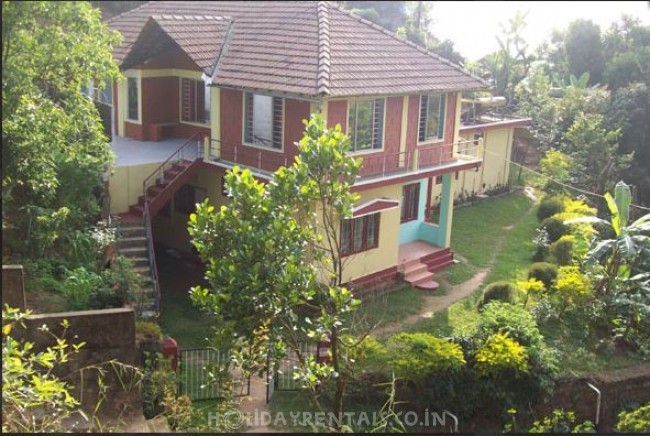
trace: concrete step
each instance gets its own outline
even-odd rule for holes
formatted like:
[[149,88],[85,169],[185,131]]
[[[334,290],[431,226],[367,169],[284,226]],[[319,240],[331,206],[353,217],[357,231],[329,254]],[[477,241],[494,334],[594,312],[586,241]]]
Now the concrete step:
[[409,275],[404,277],[405,281],[406,281],[412,284],[416,284],[421,282],[430,280],[432,279],[434,274],[430,272],[425,270],[426,271],[419,272],[415,274]]
[[428,266],[420,262],[419,262],[407,266],[404,270],[404,276],[411,276],[428,270]]
[[131,205],[129,209],[130,213],[141,216],[144,214],[144,209],[143,205]]
[[138,258],[147,256],[147,248],[145,247],[134,247],[124,248],[120,247],[119,249],[118,247],[118,253],[126,257],[132,258],[136,257]]
[[433,280],[432,279],[424,281],[413,284],[414,287],[425,290],[436,290],[439,288],[439,284]]
[[134,266],[133,271],[143,276],[149,276],[150,272],[150,269],[148,265],[143,265],[145,266]]
[[449,259],[429,266],[429,270],[433,272],[437,272],[447,267],[448,266],[454,264],[453,259]]
[[147,257],[133,257],[130,259],[134,267],[149,266],[149,261]]
[[142,236],[138,236],[136,237],[123,237],[118,240],[119,247],[123,248],[142,247],[147,247],[147,241],[146,237]]
[[121,238],[132,238],[145,237],[146,233],[145,229],[141,224],[138,226],[134,226],[124,227],[124,225],[120,226],[120,230],[119,231]]

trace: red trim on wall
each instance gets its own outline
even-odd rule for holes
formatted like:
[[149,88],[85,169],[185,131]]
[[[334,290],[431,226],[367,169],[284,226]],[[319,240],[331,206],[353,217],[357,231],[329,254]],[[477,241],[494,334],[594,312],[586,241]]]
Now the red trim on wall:
[[365,276],[352,280],[350,283],[356,287],[362,287],[385,281],[397,279],[399,275],[398,269],[397,265],[383,270],[369,274]]
[[441,169],[434,169],[415,174],[410,174],[399,177],[388,179],[382,179],[375,182],[369,183],[362,185],[355,185],[350,189],[354,192],[361,192],[369,189],[386,186],[401,184],[414,180],[441,175],[458,171],[462,171],[472,169],[476,169],[481,166],[481,162],[470,162],[472,163],[461,164]]
[[353,212],[353,216],[354,218],[381,211],[393,208],[399,206],[399,201],[395,200],[385,199],[377,199],[362,207],[358,209]]

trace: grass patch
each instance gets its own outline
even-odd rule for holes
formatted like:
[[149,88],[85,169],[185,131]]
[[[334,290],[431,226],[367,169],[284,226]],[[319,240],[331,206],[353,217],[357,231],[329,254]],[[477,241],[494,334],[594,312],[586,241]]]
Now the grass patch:
[[475,206],[458,208],[454,212],[452,235],[452,247],[474,266],[481,268],[488,267],[498,239],[504,232],[504,228],[511,225],[524,215],[530,206],[531,200],[522,193],[515,193],[510,195],[484,201]]
[[[475,206],[458,209],[454,217],[454,249],[467,259],[468,263],[455,264],[446,271],[444,276],[451,284],[459,284],[465,282],[475,274],[477,267],[484,267],[488,266],[499,238],[505,236],[500,251],[496,253],[495,262],[485,281],[487,283],[499,280],[515,280],[526,273],[531,262],[532,242],[537,227],[536,208],[526,216],[531,204],[530,199],[521,193],[510,195],[485,201]],[[454,304],[430,318],[421,320],[405,329],[409,332],[425,332],[440,336],[468,336],[473,330],[479,317],[476,305],[482,291],[482,286],[470,296]],[[515,226],[508,230],[503,229],[508,226]],[[490,217],[489,221],[480,217]]]
[[469,280],[476,274],[477,268],[468,263],[462,262],[451,265],[447,268],[441,273],[438,274],[448,282],[453,285],[457,285],[465,282]]
[[470,296],[433,315],[431,318],[426,318],[406,327],[404,331],[411,333],[420,332],[429,333],[439,337],[458,336],[467,336],[472,332],[478,320],[479,315],[476,307],[476,303],[480,295],[479,290]]
[[353,329],[360,333],[363,329],[373,325],[378,324],[379,326],[399,321],[411,315],[419,313],[422,306],[424,297],[423,292],[413,288],[407,284],[401,284],[393,291],[384,295],[363,301],[361,305],[353,315]]
[[213,337],[212,326],[214,326],[214,322],[212,318],[204,314],[194,305],[190,299],[189,294],[185,293],[173,292],[162,290],[160,325],[164,333],[174,338],[177,342],[180,348],[187,348],[204,347],[209,345],[208,340]]
[[495,263],[486,277],[484,283],[490,283],[501,280],[512,281],[519,279],[525,279],[528,269],[532,262],[532,254],[534,246],[533,239],[537,233],[536,230],[538,223],[536,216],[537,206],[535,206],[529,214],[507,233],[501,249],[495,259]]

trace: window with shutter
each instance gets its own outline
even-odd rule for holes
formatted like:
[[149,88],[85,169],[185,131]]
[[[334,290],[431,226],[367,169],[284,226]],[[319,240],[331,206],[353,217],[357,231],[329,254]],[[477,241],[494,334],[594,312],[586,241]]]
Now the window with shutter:
[[283,99],[281,98],[249,93],[244,93],[244,143],[278,149],[282,149],[283,125]]
[[182,103],[181,114],[181,120],[187,122],[201,123],[206,124],[210,122],[210,102],[209,87],[205,86],[205,82],[185,78],[181,78],[181,99]]
[[446,98],[444,94],[432,94],[428,95],[421,95],[420,100],[419,126],[418,131],[418,142],[438,141],[444,139],[445,109]]
[[351,100],[349,103],[348,128],[348,133],[351,139],[352,151],[359,151],[377,149],[383,148],[384,110],[385,103],[384,99],[373,99],[371,100]]

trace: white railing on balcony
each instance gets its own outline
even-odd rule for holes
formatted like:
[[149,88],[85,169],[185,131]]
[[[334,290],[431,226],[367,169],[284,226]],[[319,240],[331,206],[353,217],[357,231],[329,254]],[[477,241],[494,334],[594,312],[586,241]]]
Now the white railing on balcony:
[[[361,156],[363,160],[359,175],[360,178],[373,177],[383,177],[391,175],[415,173],[424,170],[451,164],[461,161],[478,160],[481,155],[482,139],[473,142],[473,140],[419,147],[415,150],[397,153],[380,153]],[[258,169],[267,173],[275,171],[278,167],[290,165],[293,161],[293,157],[288,156],[284,153],[238,144],[228,144],[211,138],[209,156],[211,161],[221,161]]]

